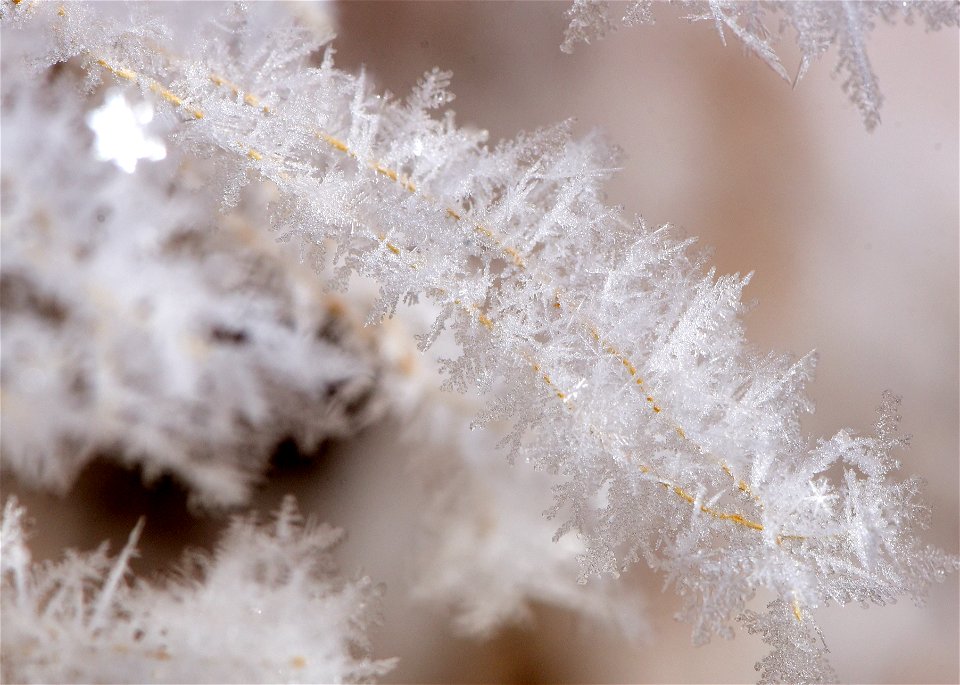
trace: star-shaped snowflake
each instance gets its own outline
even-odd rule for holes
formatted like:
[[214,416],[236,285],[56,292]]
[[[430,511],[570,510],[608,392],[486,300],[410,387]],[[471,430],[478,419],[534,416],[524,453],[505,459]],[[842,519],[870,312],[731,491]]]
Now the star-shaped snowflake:
[[829,482],[825,479],[815,480],[810,480],[809,485],[811,495],[805,496],[805,501],[811,502],[813,508],[816,513],[831,514],[831,502],[836,499],[836,495],[832,493]]

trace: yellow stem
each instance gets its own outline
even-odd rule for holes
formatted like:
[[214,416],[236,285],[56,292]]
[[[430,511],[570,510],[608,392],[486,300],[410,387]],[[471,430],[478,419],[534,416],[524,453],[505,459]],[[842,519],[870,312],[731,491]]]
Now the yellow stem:
[[156,93],[176,107],[181,108],[194,119],[201,119],[205,116],[202,110],[185,105],[183,100],[177,95],[154,80],[144,76],[133,70],[115,67],[107,62],[103,59],[98,59],[97,63],[119,78],[133,82],[142,82],[146,84],[151,91]]

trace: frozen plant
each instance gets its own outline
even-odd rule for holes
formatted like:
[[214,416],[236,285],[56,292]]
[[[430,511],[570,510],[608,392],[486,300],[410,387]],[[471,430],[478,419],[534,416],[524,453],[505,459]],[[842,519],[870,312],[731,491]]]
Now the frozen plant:
[[[616,155],[598,134],[575,140],[565,123],[489,147],[483,133],[458,127],[451,112],[436,113],[451,101],[448,73],[434,69],[404,101],[373,92],[365,77],[336,68],[332,50],[296,24],[276,26],[236,9],[197,29],[198,41],[162,27],[160,18],[83,5],[39,4],[5,7],[4,17],[30,38],[23,54],[42,69],[67,59],[84,70],[93,84],[102,79],[156,102],[173,128],[166,141],[183,155],[208,159],[227,206],[241,200],[243,187],[253,180],[276,188],[269,218],[280,238],[319,250],[334,242],[331,258],[340,285],[357,272],[380,283],[380,299],[371,320],[394,314],[401,302],[430,301],[440,313],[420,342],[426,349],[446,327],[460,345],[459,356],[443,361],[449,388],[489,393],[491,400],[479,423],[510,422],[506,444],[512,457],[535,465],[557,479],[552,516],[560,521],[556,536],[577,535],[581,577],[615,576],[639,560],[656,570],[681,594],[696,643],[731,634],[738,616],[775,647],[765,667],[772,678],[809,682],[830,678],[812,611],[829,603],[885,603],[904,595],[920,597],[926,584],[957,568],[957,560],[919,542],[916,530],[924,521],[916,481],[896,479],[896,398],[884,396],[875,436],[844,430],[825,440],[803,433],[799,417],[812,408],[804,389],[813,372],[814,358],[759,353],[748,345],[743,334],[741,292],[750,277],[716,276],[693,246],[670,229],[627,220],[603,201],[603,183],[616,164]],[[762,590],[778,597],[763,618],[747,612],[746,603]],[[472,628],[480,630],[492,617],[473,612]]]
[[[3,121],[5,132],[2,160],[2,367],[3,401],[2,463],[26,483],[64,492],[98,453],[141,466],[147,479],[171,473],[190,486],[197,501],[221,506],[244,501],[279,441],[293,437],[306,453],[324,439],[348,435],[380,414],[384,405],[375,393],[379,370],[370,345],[337,297],[325,291],[312,270],[299,262],[301,251],[280,245],[254,223],[267,220],[250,208],[268,203],[268,196],[251,194],[240,211],[219,216],[217,192],[200,192],[212,175],[203,159],[184,160],[175,148],[154,143],[167,158],[127,174],[118,164],[136,165],[135,157],[115,164],[97,160],[89,152],[92,125],[117,127],[117,121],[99,122],[113,111],[152,110],[149,101],[132,106],[116,91],[86,117],[86,102],[59,97],[60,90],[77,88],[79,81],[68,69],[38,77],[5,55],[2,71]],[[13,33],[4,42],[27,38]]]
[[[578,558],[585,552],[583,542],[572,535],[553,541],[555,524],[543,516],[559,478],[525,463],[513,464],[496,457],[496,442],[510,426],[504,421],[477,431],[470,423],[483,407],[478,395],[445,393],[437,388],[438,360],[458,349],[448,335],[433,343],[431,356],[417,350],[415,332],[428,327],[437,313],[435,307],[422,305],[400,309],[396,316],[376,327],[377,356],[384,370],[380,392],[390,407],[389,420],[398,425],[394,438],[410,456],[407,466],[413,490],[422,500],[415,514],[409,593],[413,599],[447,609],[458,637],[488,639],[507,625],[530,626],[537,604],[574,612],[593,628],[613,630],[636,645],[652,636],[642,592],[614,578],[597,578],[586,584],[578,582]],[[369,310],[377,295],[370,283],[355,282],[350,285],[350,303],[360,311]]]
[[[866,1],[858,0],[673,0],[669,4],[680,5],[687,13],[684,18],[692,22],[712,22],[725,45],[725,29],[738,39],[746,51],[758,57],[783,79],[796,85],[814,62],[835,46],[838,56],[835,73],[841,76],[843,90],[857,107],[868,131],[880,123],[880,110],[883,99],[866,50],[869,35],[879,20],[892,24],[901,19],[909,25],[921,18],[927,31],[960,26],[960,2],[955,0]],[[568,12],[570,21],[561,48],[566,52],[572,52],[576,43],[597,40],[616,26],[609,17],[609,3],[602,0],[574,0]],[[802,56],[793,79],[777,55],[775,38],[788,32],[793,32]],[[658,4],[652,0],[630,0],[621,22],[629,26],[654,24],[654,6]],[[772,19],[778,20],[775,32],[769,24]]]
[[470,431],[467,413],[480,408],[466,397],[462,403],[418,402],[420,416],[412,417],[410,432],[430,438],[413,462],[428,497],[420,514],[415,595],[453,607],[456,629],[467,636],[488,637],[505,624],[523,622],[531,617],[530,604],[537,603],[567,608],[601,626],[611,625],[634,641],[651,635],[640,593],[611,578],[597,578],[586,584],[577,583],[577,558],[585,552],[583,543],[572,535],[553,541],[553,524],[541,515],[549,504],[551,489],[559,481],[555,475],[531,469],[528,464],[513,464],[490,458],[496,453],[494,436],[502,431]]
[[366,577],[340,578],[329,551],[341,537],[341,530],[303,522],[291,497],[285,500],[269,525],[260,525],[252,518],[236,518],[224,533],[213,557],[197,553],[186,556],[179,574],[161,583],[125,582],[143,525],[142,519],[117,557],[109,557],[105,544],[91,553],[69,552],[61,562],[32,565],[26,542],[25,511],[13,497],[6,502],[2,522],[2,546],[3,682],[275,682],[331,683],[366,681],[390,671],[395,659],[371,660],[365,629],[376,617],[380,591]]

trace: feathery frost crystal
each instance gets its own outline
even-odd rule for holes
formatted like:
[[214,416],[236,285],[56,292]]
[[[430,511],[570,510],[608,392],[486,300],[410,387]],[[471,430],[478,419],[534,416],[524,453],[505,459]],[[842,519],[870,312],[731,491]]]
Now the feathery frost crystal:
[[340,579],[328,550],[342,537],[339,530],[302,522],[292,498],[286,499],[270,525],[258,525],[253,518],[235,519],[224,534],[213,557],[195,553],[185,558],[180,575],[158,585],[139,582],[131,587],[124,579],[144,522],[137,525],[123,551],[111,560],[104,545],[92,553],[69,552],[63,561],[33,566],[25,543],[24,510],[13,497],[6,502],[2,524],[3,681],[8,682],[324,682],[365,681],[389,671],[394,660],[371,660],[364,630],[375,616],[379,592],[367,578]]
[[[2,340],[4,427],[2,438],[3,463],[26,482],[65,492],[88,461],[103,452],[143,466],[146,477],[172,472],[192,488],[198,501],[216,505],[242,502],[279,441],[294,436],[306,451],[326,438],[347,435],[379,415],[383,407],[373,393],[378,372],[370,344],[359,335],[335,297],[326,292],[297,254],[250,224],[269,197],[251,193],[241,211],[218,217],[216,198],[197,191],[216,174],[207,160],[183,158],[172,145],[164,162],[144,165],[134,175],[92,157],[82,101],[54,95],[79,87],[70,73],[32,75],[19,60],[8,58],[29,35],[5,32],[2,115],[6,134],[3,141]],[[128,112],[153,106],[147,100],[130,107],[116,92],[87,119],[88,124],[112,107]]]
[[[763,664],[765,679],[825,680],[831,677],[812,611],[829,603],[886,603],[904,595],[919,598],[926,584],[957,568],[957,560],[918,542],[923,513],[915,480],[897,480],[897,399],[884,396],[874,436],[843,430],[827,440],[807,436],[800,429],[800,416],[812,408],[804,387],[813,375],[814,358],[761,353],[744,340],[741,294],[750,276],[717,276],[694,247],[671,228],[627,220],[603,201],[603,184],[617,164],[615,151],[596,133],[574,140],[565,122],[489,147],[483,133],[458,127],[448,110],[450,73],[434,70],[403,100],[373,92],[365,76],[336,69],[332,50],[302,27],[277,22],[270,8],[231,9],[199,28],[194,40],[148,14],[155,5],[119,9],[97,5],[4,5],[4,40],[16,28],[26,61],[40,70],[69,59],[84,69],[91,85],[102,81],[157,104],[169,128],[167,146],[216,170],[226,208],[243,201],[244,186],[254,181],[273,190],[267,217],[277,237],[333,262],[334,283],[343,287],[354,272],[376,279],[381,293],[370,320],[392,315],[401,302],[431,301],[440,314],[419,341],[424,349],[449,328],[460,347],[460,355],[442,362],[448,388],[491,395],[478,423],[510,422],[505,444],[512,459],[526,461],[554,477],[556,540],[576,533],[582,582],[599,575],[617,575],[639,560],[658,571],[682,597],[695,642],[731,635],[738,616],[775,647]],[[280,364],[284,374],[323,373],[283,348],[271,299],[254,340],[270,331],[280,340],[261,364]],[[758,38],[759,26],[732,17],[758,10],[711,3],[720,23]],[[515,610],[467,607],[465,623],[480,633]],[[760,589],[778,596],[763,617],[744,610]],[[807,60],[824,49],[795,13]],[[880,100],[858,81],[868,126]],[[292,605],[297,576],[271,611],[301,612]],[[240,407],[241,412],[263,418],[266,406]],[[225,395],[247,401],[259,394],[246,389]],[[844,48],[842,63],[859,61],[857,50]],[[207,286],[229,302],[230,285]],[[441,594],[460,580],[434,582]],[[189,481],[196,467],[190,463],[178,467]],[[119,232],[102,243],[136,239]],[[162,221],[176,223],[176,203]]]
[[522,464],[513,465],[490,457],[496,454],[492,436],[484,431],[469,431],[461,413],[450,407],[425,405],[424,414],[410,425],[419,434],[427,434],[436,448],[418,456],[414,464],[431,496],[421,515],[415,594],[425,599],[453,606],[456,628],[465,635],[487,636],[506,623],[525,622],[531,615],[530,604],[538,603],[570,609],[600,625],[611,625],[634,641],[651,635],[640,594],[612,578],[597,578],[586,584],[577,583],[578,558],[585,551],[582,542],[572,535],[552,541],[554,524],[541,515],[559,478]]
[[[910,25],[920,18],[928,31],[960,26],[960,2],[952,0],[867,1],[855,0],[671,0],[670,4],[680,5],[687,13],[683,17],[692,22],[712,22],[725,45],[725,30],[734,35],[748,52],[758,57],[786,81],[797,84],[814,62],[836,45],[838,56],[835,72],[843,78],[842,89],[859,110],[866,128],[871,131],[880,121],[880,110],[883,98],[866,51],[867,38],[879,19],[891,24],[901,20]],[[616,27],[609,17],[609,3],[602,0],[574,0],[567,14],[570,20],[561,48],[566,52],[572,52],[576,43],[600,39]],[[792,80],[775,50],[776,34],[782,35],[788,31],[794,32],[802,55],[796,74]],[[630,26],[653,24],[655,4],[652,0],[630,0],[621,23]],[[778,19],[776,32],[767,25],[767,19]]]

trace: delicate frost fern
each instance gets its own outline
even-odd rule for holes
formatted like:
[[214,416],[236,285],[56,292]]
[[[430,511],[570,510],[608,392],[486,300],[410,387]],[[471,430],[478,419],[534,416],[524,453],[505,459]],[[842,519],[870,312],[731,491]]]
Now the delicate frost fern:
[[[781,0],[693,0],[674,2],[687,11],[685,18],[692,22],[707,21],[714,24],[721,40],[726,44],[725,30],[733,34],[742,44],[745,50],[757,56],[786,81],[792,81],[774,46],[774,33],[767,24],[768,19],[778,18],[778,33],[782,36],[787,29],[794,31],[801,58],[793,83],[799,82],[814,61],[836,45],[838,56],[835,72],[843,77],[842,88],[859,110],[866,128],[871,131],[880,121],[880,110],[883,100],[866,51],[866,42],[878,19],[891,24],[902,18],[909,25],[921,17],[928,31],[960,26],[960,3],[955,0],[912,0],[908,2],[845,0],[829,1]],[[560,49],[571,53],[576,43],[597,40],[615,27],[608,15],[609,3],[601,0],[575,0],[568,11],[570,22]],[[654,23],[652,0],[631,0],[621,21],[630,26]]]
[[[639,559],[662,573],[683,597],[696,642],[731,633],[731,621],[740,614],[761,625],[743,606],[762,587],[777,594],[772,622],[787,608],[803,634],[816,630],[810,611],[829,602],[887,602],[902,594],[918,596],[925,584],[956,568],[957,560],[918,544],[914,530],[922,521],[914,481],[895,481],[896,401],[885,397],[875,437],[842,431],[829,440],[814,440],[800,432],[800,415],[812,407],[803,390],[812,373],[814,360],[759,353],[745,342],[741,320],[741,291],[750,278],[704,272],[704,259],[668,228],[627,222],[603,202],[602,184],[614,165],[614,154],[597,135],[573,140],[564,124],[488,148],[481,134],[456,127],[451,112],[435,118],[430,110],[450,101],[446,75],[433,71],[403,103],[371,92],[365,78],[336,69],[329,48],[317,67],[309,57],[322,47],[293,26],[266,32],[244,14],[232,14],[206,30],[201,48],[167,35],[148,39],[121,18],[112,23],[94,6],[41,6],[6,10],[60,60],[77,57],[92,79],[104,77],[152,93],[182,120],[172,139],[184,149],[213,157],[238,189],[251,177],[275,183],[280,195],[271,215],[279,235],[317,246],[336,241],[335,261],[342,283],[355,271],[378,280],[382,298],[373,318],[393,313],[400,302],[429,298],[441,311],[423,346],[449,326],[463,354],[444,363],[449,386],[494,393],[485,421],[505,419],[514,425],[507,442],[513,454],[560,476],[553,514],[564,521],[556,536],[575,530],[583,539],[582,575],[615,574]],[[814,680],[829,677],[814,644],[801,669],[770,670]],[[784,655],[791,630],[763,631]]]
[[365,632],[376,615],[379,591],[368,578],[340,579],[329,553],[341,536],[340,530],[302,522],[292,498],[287,498],[269,526],[258,525],[253,518],[235,519],[222,538],[213,558],[197,553],[187,558],[179,575],[160,585],[125,581],[143,523],[138,524],[120,555],[111,560],[104,545],[92,553],[70,552],[62,562],[32,565],[25,541],[23,508],[12,498],[6,502],[2,524],[2,605],[3,613],[2,674],[4,682],[324,682],[365,681],[390,671],[395,660],[371,660]]

